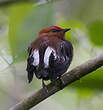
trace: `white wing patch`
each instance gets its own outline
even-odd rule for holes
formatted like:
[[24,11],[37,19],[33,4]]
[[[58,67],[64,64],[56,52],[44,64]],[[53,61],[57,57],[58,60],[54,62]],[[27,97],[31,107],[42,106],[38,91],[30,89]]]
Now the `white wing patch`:
[[39,50],[35,49],[33,52],[33,56],[34,60],[33,65],[35,66],[39,65]]
[[55,57],[56,59],[56,53],[54,49],[50,47],[47,47],[47,48],[44,55],[44,61],[45,67],[46,69],[49,65],[49,59],[52,52],[53,52],[53,54]]

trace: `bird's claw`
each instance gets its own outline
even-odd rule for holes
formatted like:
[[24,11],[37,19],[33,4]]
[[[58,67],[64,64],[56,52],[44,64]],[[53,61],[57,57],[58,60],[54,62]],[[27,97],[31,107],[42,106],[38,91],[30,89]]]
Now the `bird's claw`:
[[46,84],[45,85],[43,78],[42,81],[42,86],[44,90],[48,93],[49,92],[47,87]]
[[54,80],[50,83],[52,83],[52,85],[59,87],[61,90],[63,88],[65,84],[62,78],[60,76],[58,79]]

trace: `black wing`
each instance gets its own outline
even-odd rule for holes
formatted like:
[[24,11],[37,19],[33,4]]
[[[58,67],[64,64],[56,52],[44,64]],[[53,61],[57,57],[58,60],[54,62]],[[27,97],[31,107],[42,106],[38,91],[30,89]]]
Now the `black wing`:
[[27,68],[26,69],[28,74],[27,75],[29,84],[31,82],[33,78],[34,72],[36,72],[36,67],[32,65],[32,64],[34,60],[33,56],[31,55],[32,51],[32,47],[30,45],[28,48],[28,55],[27,64]]
[[30,45],[27,50],[29,55],[29,57],[32,51],[32,46]]
[[73,46],[72,45],[69,41],[65,40],[61,43],[62,47],[61,45],[63,52],[64,50],[64,56],[68,56],[67,57],[68,60],[69,66],[71,62],[73,57]]
[[54,79],[55,78],[59,77],[60,76],[67,71],[68,68],[72,60],[73,54],[73,49],[72,44],[68,41],[65,40],[61,41],[57,47],[57,51],[56,49],[57,53],[57,57],[56,60],[53,54],[51,54],[50,59],[50,63],[49,61],[50,65],[50,68],[52,71]]

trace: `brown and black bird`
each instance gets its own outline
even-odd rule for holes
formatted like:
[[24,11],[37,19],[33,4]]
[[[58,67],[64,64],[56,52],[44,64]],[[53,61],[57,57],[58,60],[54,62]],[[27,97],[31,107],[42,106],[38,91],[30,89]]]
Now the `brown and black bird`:
[[55,26],[48,26],[44,28],[39,32],[38,37],[35,41],[32,42],[28,49],[28,53],[29,53],[27,61],[27,66],[28,78],[29,84],[32,81],[34,73],[35,73],[35,75],[38,79],[42,79],[42,84],[44,88],[45,86],[44,80],[49,80],[54,84],[57,79],[60,79],[61,75],[66,72],[72,60],[73,54],[73,49],[72,45],[69,41],[65,40],[65,33],[71,29],[62,29],[61,27]]

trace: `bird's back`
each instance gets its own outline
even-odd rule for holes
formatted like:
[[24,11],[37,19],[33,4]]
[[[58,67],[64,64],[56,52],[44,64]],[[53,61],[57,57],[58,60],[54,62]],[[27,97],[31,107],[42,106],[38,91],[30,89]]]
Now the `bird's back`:
[[36,77],[40,79],[47,80],[51,80],[51,81],[56,79],[61,76],[64,72],[66,72],[71,62],[73,54],[72,49],[73,49],[71,43],[65,40],[61,40],[57,38],[53,38],[43,37],[41,39],[39,38],[35,41],[33,42],[29,48],[28,67],[27,65],[28,77],[28,78],[30,81],[28,82],[32,81],[33,74],[35,73]]

